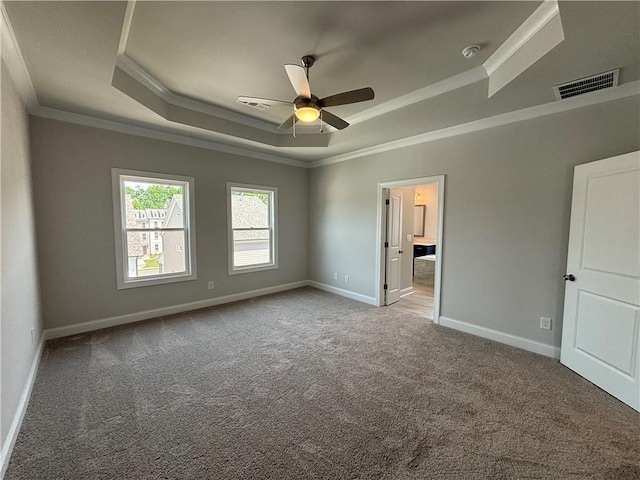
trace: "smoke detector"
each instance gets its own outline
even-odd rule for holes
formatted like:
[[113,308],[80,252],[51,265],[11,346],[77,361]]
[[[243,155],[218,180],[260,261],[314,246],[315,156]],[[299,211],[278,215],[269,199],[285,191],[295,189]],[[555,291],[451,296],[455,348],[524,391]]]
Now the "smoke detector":
[[465,59],[469,59],[475,56],[480,49],[482,49],[480,45],[475,44],[466,47],[462,50],[462,54]]

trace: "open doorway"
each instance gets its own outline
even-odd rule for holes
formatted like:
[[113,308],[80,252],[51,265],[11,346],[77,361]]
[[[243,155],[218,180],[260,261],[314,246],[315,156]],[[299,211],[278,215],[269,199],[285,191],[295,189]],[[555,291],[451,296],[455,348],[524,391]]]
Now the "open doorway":
[[[379,287],[376,294],[377,304],[381,306],[393,304],[397,307],[422,315],[439,324],[442,260],[443,217],[444,207],[444,176],[434,176],[379,183],[378,188],[378,253],[376,261]],[[396,254],[400,251],[400,260]]]

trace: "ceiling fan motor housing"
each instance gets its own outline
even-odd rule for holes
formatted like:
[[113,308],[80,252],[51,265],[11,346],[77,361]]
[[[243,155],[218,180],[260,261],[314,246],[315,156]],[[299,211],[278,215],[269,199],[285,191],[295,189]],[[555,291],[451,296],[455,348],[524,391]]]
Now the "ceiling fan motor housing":
[[307,98],[299,96],[293,101],[295,110],[306,107],[317,108],[315,109],[320,109],[319,104],[318,106],[319,98],[312,93],[311,98]]

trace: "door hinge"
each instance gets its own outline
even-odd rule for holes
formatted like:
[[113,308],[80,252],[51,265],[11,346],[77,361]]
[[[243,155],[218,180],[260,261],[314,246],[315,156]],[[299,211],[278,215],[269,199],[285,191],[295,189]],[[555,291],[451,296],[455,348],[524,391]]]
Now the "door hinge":
[[383,289],[386,290],[388,289],[388,285],[386,284],[384,284]]
[[385,199],[385,204],[388,205],[390,204],[390,200],[389,199]]
[[388,242],[385,242],[384,247],[386,248],[390,247],[389,246]]

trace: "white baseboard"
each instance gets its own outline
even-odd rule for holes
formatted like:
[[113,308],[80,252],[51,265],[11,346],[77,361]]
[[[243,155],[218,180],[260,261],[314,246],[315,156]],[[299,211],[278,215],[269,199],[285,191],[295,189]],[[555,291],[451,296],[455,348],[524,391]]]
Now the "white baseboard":
[[336,287],[322,283],[309,280],[307,283],[310,286],[321,290],[339,295],[348,298],[365,303],[370,305],[377,306],[376,299],[372,297],[367,296],[354,292]]
[[154,309],[117,316],[104,318],[85,322],[67,326],[45,329],[43,335],[45,340],[63,337],[136,322],[161,316],[184,312],[233,302],[298,288],[308,286],[310,282],[306,281],[301,281],[234,294],[203,300]]
[[442,316],[440,316],[440,325],[468,333],[481,337],[519,348],[556,359],[560,359],[560,348],[547,344],[521,337],[480,326]]
[[414,290],[412,286],[400,290],[400,298],[405,297],[414,293]]
[[13,419],[6,437],[3,439],[2,450],[0,453],[0,479],[3,479],[9,463],[10,457],[23,421],[27,408],[41,358],[45,339],[43,334],[39,344],[35,355],[18,404]]

